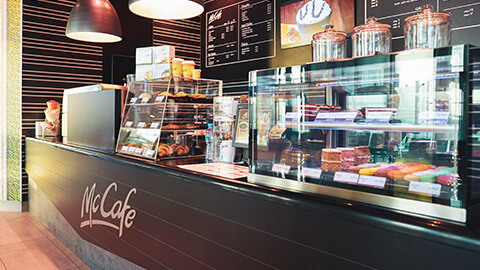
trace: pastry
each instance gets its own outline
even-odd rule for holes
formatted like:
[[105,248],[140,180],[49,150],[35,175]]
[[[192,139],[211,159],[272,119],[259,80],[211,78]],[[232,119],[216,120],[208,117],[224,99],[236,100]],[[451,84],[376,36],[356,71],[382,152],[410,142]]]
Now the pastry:
[[341,162],[331,161],[322,161],[322,167],[321,165],[322,170],[329,171],[340,171],[342,170],[342,166]]
[[158,95],[156,96],[163,96],[174,97],[173,93],[165,91],[163,92],[157,92],[153,93]]
[[395,163],[379,169],[375,172],[375,176],[384,177],[386,177],[389,171],[396,170],[398,170],[404,167],[404,165],[400,163]]
[[171,124],[168,124],[162,127],[163,129],[168,130],[177,129],[181,129],[181,126],[173,123],[169,123]]
[[190,95],[186,94],[188,93],[183,92],[179,92],[174,95],[175,101],[180,102],[189,102],[190,100]]
[[174,150],[175,154],[180,156],[181,155],[185,155],[190,153],[190,148],[188,146],[184,145],[181,145],[177,146]]
[[344,169],[346,170],[352,166],[355,165],[355,153],[354,148],[335,148],[340,151],[341,151],[341,155],[342,169]]
[[457,179],[459,178],[458,174],[454,173],[450,173],[452,174],[442,175],[444,176],[439,176],[436,181],[441,184],[447,185],[451,185],[455,184],[458,180]]
[[187,124],[182,126],[184,130],[185,129],[196,129],[200,128],[200,125],[192,124]]
[[206,97],[205,95],[198,93],[190,95],[191,98],[196,99],[205,99]]
[[138,97],[138,99],[148,98],[151,99],[152,97],[152,95],[148,93],[144,92],[145,93],[141,93]]
[[291,166],[291,168],[297,168],[298,166],[302,166],[304,161],[304,152],[302,151],[298,148],[289,148],[291,149],[286,149],[282,150],[281,155],[281,162],[286,165]]
[[161,157],[165,157],[169,156],[173,154],[173,148],[166,144],[163,144],[159,146],[158,151],[158,156]]
[[374,167],[370,168],[360,169],[359,172],[360,175],[366,175],[370,176],[374,175],[376,171],[382,168],[383,167]]
[[342,168],[341,151],[336,149],[322,149],[321,168],[326,171],[341,171]]
[[404,179],[404,178],[406,175],[421,171],[427,170],[432,168],[432,166],[430,165],[423,164],[411,166],[407,166],[409,164],[404,164],[406,165],[406,167],[398,170],[392,170],[387,173],[388,177],[395,180]]
[[438,167],[433,169],[422,171],[421,171],[406,175],[404,178],[404,180],[411,181],[419,181],[421,176],[423,175],[436,173],[437,172],[441,170],[447,168],[445,167]]
[[358,146],[354,148],[355,154],[355,165],[359,165],[367,163],[370,161],[370,152],[368,146]]
[[427,174],[420,176],[420,181],[423,182],[428,182],[433,183],[441,176],[442,176],[453,173],[453,168],[446,168],[441,170],[440,170],[433,173]]

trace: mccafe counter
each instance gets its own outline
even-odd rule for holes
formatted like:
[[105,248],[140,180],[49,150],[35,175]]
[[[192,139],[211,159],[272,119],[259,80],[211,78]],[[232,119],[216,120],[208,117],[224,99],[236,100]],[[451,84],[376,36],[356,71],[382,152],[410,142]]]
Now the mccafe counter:
[[478,269],[480,260],[480,230],[460,225],[422,219],[363,206],[357,203],[292,193],[261,187],[242,181],[237,181],[186,172],[166,165],[152,164],[57,143],[27,137],[26,144],[26,169],[30,178],[29,211],[61,241],[92,268],[127,269],[142,267],[152,269],[401,269],[413,268],[442,269],[453,266],[457,269]]

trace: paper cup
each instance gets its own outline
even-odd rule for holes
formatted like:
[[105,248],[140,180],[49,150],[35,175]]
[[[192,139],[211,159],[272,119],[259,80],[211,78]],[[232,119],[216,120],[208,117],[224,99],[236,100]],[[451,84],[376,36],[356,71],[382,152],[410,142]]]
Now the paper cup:
[[201,78],[201,69],[193,69],[192,72],[192,76],[194,79],[198,79]]
[[183,75],[184,77],[191,78],[192,76],[192,70],[193,70],[195,66],[195,62],[193,61],[184,61],[182,65],[182,69]]
[[176,58],[172,59],[172,70],[173,76],[177,76],[181,77],[183,73],[182,68],[182,64],[184,61],[183,59],[179,58]]

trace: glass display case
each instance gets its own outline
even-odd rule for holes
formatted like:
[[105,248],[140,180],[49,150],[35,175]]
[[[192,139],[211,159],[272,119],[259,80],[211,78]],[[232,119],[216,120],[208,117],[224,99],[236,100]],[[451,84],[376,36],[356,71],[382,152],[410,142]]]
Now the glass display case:
[[213,123],[213,97],[222,96],[222,81],[218,80],[184,78],[178,77],[166,77],[160,79],[145,81],[137,81],[129,84],[127,97],[116,149],[119,154],[154,160],[174,159],[200,157],[204,155],[205,145],[204,137],[207,123]]
[[251,150],[249,182],[291,191],[330,196],[387,208],[410,214],[417,214],[453,221],[466,222],[470,217],[466,210],[478,204],[478,180],[471,176],[476,164],[472,160],[472,118],[470,113],[473,84],[469,69],[470,47],[465,44],[443,48],[418,50],[325,63],[317,63],[250,72],[250,146]]

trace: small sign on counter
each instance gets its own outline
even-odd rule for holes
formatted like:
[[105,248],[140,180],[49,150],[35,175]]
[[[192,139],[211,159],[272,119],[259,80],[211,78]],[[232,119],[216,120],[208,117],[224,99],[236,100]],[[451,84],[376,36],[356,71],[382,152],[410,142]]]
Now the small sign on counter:
[[290,170],[291,166],[280,164],[273,164],[272,168],[272,172],[276,173],[287,174],[291,171]]
[[125,127],[128,128],[132,127],[133,123],[133,121],[128,121],[125,123]]
[[359,112],[321,112],[319,113],[318,113],[315,119],[316,122],[353,122],[357,116]]
[[333,181],[336,182],[342,183],[356,185],[358,182],[359,176],[360,175],[351,173],[343,172],[336,172],[334,176],[334,177]]
[[364,175],[360,175],[358,182],[358,185],[376,188],[380,189],[384,189],[386,182],[386,178],[384,177],[370,176]]
[[304,177],[309,177],[315,179],[320,179],[322,172],[322,170],[315,168],[309,168],[303,167],[301,171],[301,175]]
[[142,153],[142,150],[144,149],[141,148],[136,148],[134,152],[134,154],[139,155],[143,154]]
[[447,124],[449,119],[450,113],[449,111],[425,111],[420,113],[418,118],[418,122],[421,123],[443,124]]
[[128,149],[127,153],[130,154],[134,154],[136,149],[138,148],[132,146],[130,147],[128,147]]
[[141,101],[142,104],[149,103],[147,102],[151,99],[147,97],[148,98],[142,98]]
[[145,156],[150,158],[154,157],[155,151],[150,149],[147,149],[144,154]]
[[159,127],[160,123],[158,122],[153,122],[150,126],[151,129],[155,129]]
[[144,128],[146,123],[147,122],[138,122],[137,127],[138,128]]
[[368,112],[368,113],[366,116],[365,122],[368,123],[389,123],[390,119],[391,120],[393,113],[393,111],[370,111],[372,112]]
[[135,97],[130,99],[130,103],[136,103],[138,99],[138,98]]
[[155,100],[156,103],[159,103],[163,101],[165,97],[166,96],[157,96]]
[[415,181],[410,181],[408,190],[411,192],[415,192],[429,194],[434,196],[437,197],[440,195],[441,189],[441,185],[436,183],[423,182]]
[[129,148],[128,146],[123,146],[122,145],[121,152],[127,153]]

